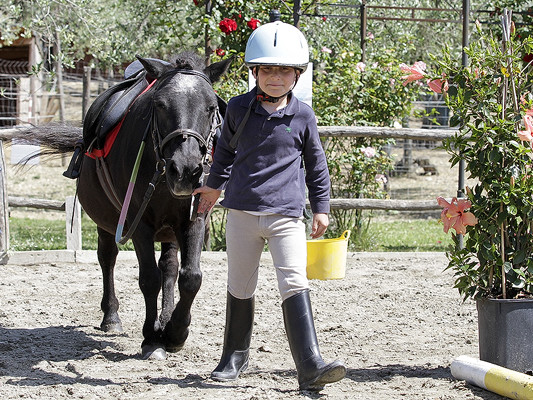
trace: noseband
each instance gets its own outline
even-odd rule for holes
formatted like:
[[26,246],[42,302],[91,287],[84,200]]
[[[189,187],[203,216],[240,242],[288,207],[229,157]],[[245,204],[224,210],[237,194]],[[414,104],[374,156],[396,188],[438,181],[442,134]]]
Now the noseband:
[[[217,106],[210,124],[210,130],[206,138],[195,130],[190,128],[179,128],[169,133],[163,138],[159,130],[155,111],[155,107],[152,99],[152,138],[154,143],[154,147],[158,165],[161,165],[163,175],[165,171],[165,163],[163,153],[164,148],[169,142],[178,137],[182,137],[185,141],[190,136],[198,141],[200,149],[202,153],[202,164],[208,167],[211,163],[211,152],[213,144],[213,140],[217,129],[222,123],[222,117]],[[160,85],[168,79],[178,74],[192,75],[200,77],[206,81],[210,85],[212,84],[207,75],[202,72],[194,70],[185,70],[180,69],[167,72],[160,78],[154,91],[155,92]]]

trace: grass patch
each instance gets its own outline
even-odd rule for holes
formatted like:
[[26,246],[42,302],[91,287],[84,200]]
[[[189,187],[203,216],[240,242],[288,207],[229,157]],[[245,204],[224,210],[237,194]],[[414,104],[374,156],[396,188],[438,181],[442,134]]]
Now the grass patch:
[[369,247],[364,251],[408,252],[446,251],[449,246],[453,244],[451,235],[444,233],[442,224],[435,219],[418,219],[416,220],[395,220],[391,221],[379,220],[372,220],[367,231]]
[[[443,226],[434,219],[398,220],[388,220],[372,219],[364,240],[356,240],[352,235],[350,242],[364,243],[364,248],[350,246],[352,251],[417,252],[434,251],[445,251],[452,242],[451,235],[443,233]],[[66,230],[64,221],[29,218],[10,218],[10,250],[15,251],[55,250],[66,248]],[[82,234],[83,242],[81,247],[85,250],[97,250],[97,238],[96,225],[83,213],[82,222]],[[125,246],[118,246],[124,250],[132,250],[133,247],[130,240]]]
[[[66,225],[65,221],[44,219],[26,218],[10,218],[9,222],[10,236],[10,251],[60,250],[66,248]],[[84,212],[82,215],[82,250],[97,250],[97,232],[96,225]],[[119,249],[124,250],[133,250],[133,246],[130,240],[126,245],[119,245]]]

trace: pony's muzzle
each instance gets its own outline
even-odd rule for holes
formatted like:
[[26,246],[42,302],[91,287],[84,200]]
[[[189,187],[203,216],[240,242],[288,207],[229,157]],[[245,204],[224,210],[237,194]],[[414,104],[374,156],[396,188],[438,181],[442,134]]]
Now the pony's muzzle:
[[201,163],[193,165],[185,165],[174,162],[173,160],[168,160],[166,168],[166,180],[170,190],[175,195],[189,195],[195,187],[197,187],[203,173],[203,168]]

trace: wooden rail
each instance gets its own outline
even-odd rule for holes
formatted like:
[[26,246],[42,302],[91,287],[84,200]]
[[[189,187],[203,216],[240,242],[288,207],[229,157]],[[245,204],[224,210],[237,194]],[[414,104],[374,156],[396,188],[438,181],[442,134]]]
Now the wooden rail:
[[394,128],[359,126],[319,126],[318,130],[320,137],[360,137],[383,138],[408,139],[419,140],[428,140],[437,141],[454,136],[458,131],[455,129],[434,129]]
[[[408,139],[421,140],[429,140],[438,141],[452,136],[458,131],[454,129],[426,129],[404,128],[371,127],[365,126],[319,126],[318,130],[320,137],[360,137],[383,138]],[[19,132],[26,127],[22,126],[18,128],[0,129],[0,139],[10,140],[13,135]]]
[[[354,209],[392,210],[401,211],[428,211],[440,209],[436,200],[408,200],[386,199],[330,199],[330,205],[331,209],[339,209],[343,210]],[[8,196],[8,205],[13,208],[22,207],[41,209],[48,209],[62,211],[66,211],[65,201],[49,200],[45,199],[27,198]],[[216,203],[215,208],[223,208],[220,204]]]
[[11,207],[24,207],[40,209],[47,209],[61,211],[65,211],[65,201],[51,200],[45,199],[29,198],[25,198],[14,196],[8,196],[8,205]]

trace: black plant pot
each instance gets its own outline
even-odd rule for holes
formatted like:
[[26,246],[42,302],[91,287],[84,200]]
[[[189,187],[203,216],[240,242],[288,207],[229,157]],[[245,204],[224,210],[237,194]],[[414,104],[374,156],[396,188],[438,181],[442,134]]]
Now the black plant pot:
[[480,359],[519,372],[531,374],[533,370],[533,300],[527,299],[477,299]]

